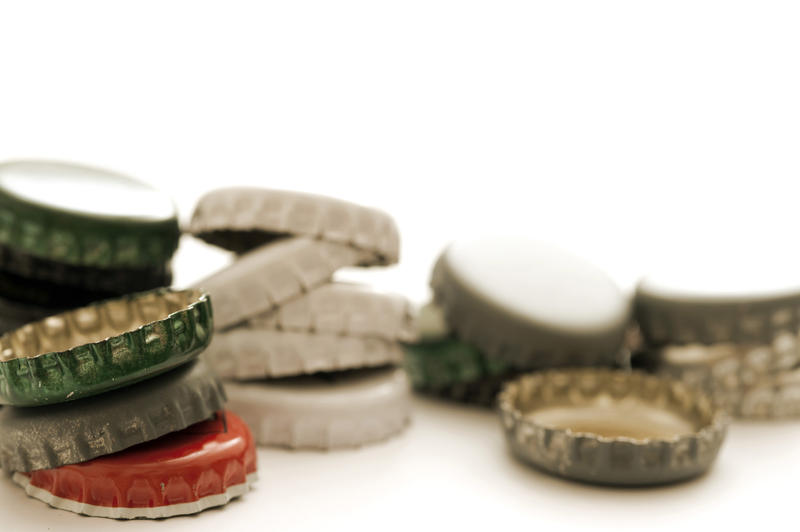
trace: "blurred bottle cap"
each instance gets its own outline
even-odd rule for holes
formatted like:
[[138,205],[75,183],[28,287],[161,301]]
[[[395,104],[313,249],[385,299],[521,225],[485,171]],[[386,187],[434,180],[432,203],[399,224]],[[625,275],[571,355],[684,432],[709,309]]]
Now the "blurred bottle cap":
[[97,457],[111,454],[179,430],[209,418],[224,406],[225,396],[221,383],[202,360],[196,360],[154,378],[98,396],[44,407],[5,407],[0,410],[0,463],[7,472],[49,469],[90,460]]
[[[0,165],[0,245],[18,254],[63,264],[99,268],[140,268],[161,267],[170,259],[177,247],[179,232],[176,209],[169,197],[132,178],[104,170],[66,163],[33,160],[8,162]],[[10,261],[3,266],[23,265],[24,261]],[[22,276],[30,271],[15,271]]]
[[405,346],[405,367],[415,390],[464,402],[481,404],[491,406],[503,382],[517,373],[504,362],[484,357],[473,345],[451,338],[443,340],[420,343]]
[[241,416],[253,430],[258,444],[294,448],[327,449],[358,446],[382,440],[400,432],[408,423],[410,415],[410,398],[408,382],[404,370],[392,368],[379,368],[266,381],[257,381],[245,383],[229,382],[225,384],[230,401],[229,408]]
[[549,370],[524,376],[508,383],[498,397],[499,411],[511,450],[521,460],[549,472],[570,479],[593,483],[619,485],[645,485],[666,483],[689,479],[705,472],[714,461],[726,433],[728,415],[713,405],[709,396],[678,381],[639,373],[597,369]]
[[591,264],[556,247],[522,238],[494,237],[453,243],[443,251],[434,268],[431,281],[436,303],[442,307],[447,324],[459,338],[473,344],[488,357],[496,358],[523,369],[533,369],[572,365],[613,365],[622,346],[629,315],[629,302],[609,276]]
[[255,328],[239,327],[216,333],[214,340],[203,355],[214,370],[223,378],[250,379],[269,377],[282,377],[376,366],[402,362],[402,348],[395,342],[376,337],[343,336],[338,334],[295,332]]
[[365,286],[339,282],[334,282],[319,286],[305,294],[287,302],[273,310],[250,320],[245,326],[254,329],[272,329],[292,332],[325,333],[345,336],[379,338],[391,341],[405,341],[412,337],[412,315],[408,299],[398,295],[376,292]]
[[396,224],[389,215],[379,210],[328,197],[298,192],[252,188],[227,188],[213,191],[201,198],[193,214],[189,230],[196,236],[212,244],[240,253],[248,251],[281,237],[290,236],[307,236],[330,242],[351,246],[368,253],[366,262],[370,264],[393,264],[399,260],[399,234]]
[[796,333],[800,325],[800,259],[787,250],[767,249],[739,242],[735,244],[708,246],[704,249],[673,250],[677,260],[660,262],[660,267],[651,272],[640,281],[636,291],[635,312],[647,345],[655,346],[698,343],[707,344],[730,342],[755,343],[769,343],[777,334],[787,331]]
[[272,244],[266,244],[243,255],[227,267],[194,284],[206,291],[213,297],[216,327],[220,329],[239,324],[266,312],[329,281],[335,271],[342,267],[358,265],[363,261],[365,253],[349,246],[302,237],[295,237],[281,240]]
[[213,330],[211,303],[207,295],[195,290],[178,291],[160,289],[93,304],[27,324],[0,337],[0,403],[21,406],[45,405],[78,399],[123,387],[166,371],[194,358],[209,344]]
[[256,478],[256,453],[253,438],[247,426],[234,413],[221,411],[211,419],[115,454],[98,458],[79,464],[25,473],[15,472],[12,479],[25,489],[28,494],[56,508],[91,516],[118,519],[149,518],[154,519],[196,513],[208,508],[225,504],[230,500],[245,493]]

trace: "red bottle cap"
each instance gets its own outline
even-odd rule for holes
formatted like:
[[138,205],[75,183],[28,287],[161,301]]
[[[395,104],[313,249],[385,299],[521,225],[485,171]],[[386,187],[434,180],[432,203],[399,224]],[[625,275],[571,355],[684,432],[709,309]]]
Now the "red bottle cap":
[[54,507],[87,515],[120,519],[143,518],[158,518],[195,513],[210,507],[224,504],[247,491],[256,474],[256,452],[252,434],[244,422],[232,412],[218,411],[214,418],[118,453],[59,468],[14,474],[14,481],[23,486],[28,494]]

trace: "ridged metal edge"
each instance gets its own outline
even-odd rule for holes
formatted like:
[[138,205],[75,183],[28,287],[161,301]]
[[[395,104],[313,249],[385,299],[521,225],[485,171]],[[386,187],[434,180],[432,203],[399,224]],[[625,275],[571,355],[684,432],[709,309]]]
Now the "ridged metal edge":
[[334,282],[322,285],[297,298],[290,300],[269,312],[251,319],[245,326],[254,329],[274,329],[293,332],[322,333],[359,337],[375,337],[393,341],[407,341],[413,338],[411,308],[407,299],[398,295],[375,292],[358,285]]
[[634,313],[647,345],[655,347],[678,344],[755,343],[768,343],[777,335],[788,332],[795,333],[800,329],[800,294],[771,299],[706,302],[673,301],[647,294],[639,287],[635,296]]
[[337,269],[347,266],[355,266],[362,262],[364,253],[348,246],[301,237],[295,237],[268,244],[247,253],[225,268],[194,284],[210,294],[214,302],[215,326],[220,329],[232,326],[269,311],[286,302],[328,281]]
[[[333,415],[329,411],[300,415],[288,412],[269,403],[255,400],[247,391],[260,383],[243,384],[227,381],[226,386],[230,400],[229,409],[241,417],[251,429],[258,445],[302,449],[326,450],[361,446],[385,440],[402,432],[410,422],[411,408],[407,385],[403,394],[393,396],[391,406],[382,404],[379,412],[364,411],[371,405],[355,404],[349,408],[337,400],[337,390],[331,389],[331,400],[327,403],[341,410]],[[308,402],[304,401],[305,410],[309,410]],[[302,396],[302,387],[297,393]],[[392,375],[399,375],[396,370]],[[383,401],[388,400],[384,394]]]
[[401,347],[394,342],[379,338],[342,336],[338,334],[293,332],[264,329],[237,328],[217,333],[213,342],[202,355],[220,376],[225,378],[252,379],[267,377],[280,377],[378,366],[401,362],[403,355]]
[[68,464],[84,462],[96,457],[110,454],[182,429],[210,417],[224,406],[226,396],[221,382],[200,359],[159,376],[122,389],[109,392],[98,398],[91,398],[40,408],[3,407],[0,411],[0,464],[7,472],[57,468]]
[[[209,345],[213,332],[212,303],[207,295],[194,290],[176,291],[162,289],[98,303],[31,323],[18,330],[0,336],[0,403],[22,406],[44,405],[79,399],[129,385],[143,379],[149,378],[186,362],[198,354]],[[92,343],[80,345],[63,351],[42,353],[32,357],[18,354],[17,346],[49,345],[48,336],[58,342],[75,334],[85,334],[93,329],[101,330],[106,328],[121,330],[120,334]],[[129,323],[154,311],[154,305],[161,311],[176,306],[185,299],[192,302],[186,307],[168,314],[165,318],[145,323],[132,330],[122,331],[118,322],[119,314],[109,309],[113,306],[117,311],[122,304],[127,304]]]
[[261,244],[270,241],[277,235],[303,235],[351,246],[367,251],[374,255],[373,262],[377,264],[393,264],[399,260],[399,232],[393,219],[383,211],[328,197],[298,192],[252,188],[227,188],[210,192],[201,198],[193,214],[189,229],[194,235],[211,243],[239,252],[246,251],[259,240],[259,235],[250,235],[249,245],[237,245],[236,232],[262,233]]
[[158,519],[198,513],[209,508],[225,505],[232,500],[243,495],[249,491],[258,478],[257,472],[247,475],[246,482],[229,486],[224,493],[210,495],[192,502],[150,507],[113,507],[93,505],[59,497],[46,490],[32,485],[29,478],[23,473],[15,472],[11,478],[14,482],[25,490],[26,494],[33,498],[37,499],[54,508],[92,517],[98,517],[114,519]]
[[621,323],[618,331],[611,331],[603,343],[596,337],[579,338],[574,336],[549,334],[545,331],[532,331],[531,326],[522,322],[519,318],[490,307],[474,298],[456,282],[448,267],[445,251],[434,266],[430,282],[436,304],[442,308],[448,325],[459,339],[476,346],[485,356],[503,361],[521,370],[536,370],[556,367],[583,366],[615,366],[619,357],[619,353],[623,346],[626,323]]
[[103,268],[73,265],[39,258],[0,244],[0,268],[2,272],[0,279],[0,293],[27,301],[43,304],[71,304],[75,300],[89,301],[117,295],[169,286],[172,280],[172,271],[168,262],[137,268]]
[[[728,417],[721,409],[716,409],[708,396],[680,382],[641,373],[589,369],[553,370],[523,376],[507,384],[498,397],[498,408],[502,425],[512,452],[521,460],[562,477],[593,483],[621,485],[643,485],[675,482],[697,476],[708,469],[716,457],[727,431]],[[667,439],[636,440],[622,437],[608,437],[539,425],[519,408],[519,401],[530,401],[536,392],[549,399],[557,395],[575,394],[590,397],[604,392],[618,399],[633,393],[649,399],[653,404],[677,409],[688,415],[695,415],[706,421],[703,427],[694,433]]]
[[43,207],[23,202],[0,191],[0,243],[31,256],[64,264],[102,268],[159,266],[170,260],[177,247],[180,234],[177,217],[158,223],[127,223],[91,218],[59,211],[50,211]]

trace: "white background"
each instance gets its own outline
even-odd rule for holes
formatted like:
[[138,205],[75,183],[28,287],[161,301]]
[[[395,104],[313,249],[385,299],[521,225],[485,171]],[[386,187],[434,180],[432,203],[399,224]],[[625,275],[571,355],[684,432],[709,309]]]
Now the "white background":
[[[291,0],[284,2],[0,2],[0,159],[29,157],[73,160],[116,169],[156,184],[174,195],[185,220],[201,192],[224,185],[251,184],[324,193],[384,208],[396,216],[404,238],[400,267],[354,275],[382,289],[399,291],[419,302],[426,298],[429,267],[445,242],[477,233],[521,233],[563,244],[608,269],[628,289],[643,271],[665,261],[699,263],[724,252],[755,275],[767,275],[775,262],[797,259],[800,122],[800,14],[796,2],[628,1],[320,1]],[[412,427],[400,438],[361,450],[326,454],[261,451],[258,489],[224,509],[160,523],[125,523],[77,517],[29,499],[8,481],[0,482],[1,530],[188,529],[319,530],[557,528],[691,528],[717,520],[732,527],[795,528],[800,460],[800,423],[736,424],[711,475],[685,485],[647,490],[616,490],[571,484],[517,465],[507,454],[493,413],[419,399]],[[221,264],[225,258],[189,241],[176,259],[177,282],[184,285]]]

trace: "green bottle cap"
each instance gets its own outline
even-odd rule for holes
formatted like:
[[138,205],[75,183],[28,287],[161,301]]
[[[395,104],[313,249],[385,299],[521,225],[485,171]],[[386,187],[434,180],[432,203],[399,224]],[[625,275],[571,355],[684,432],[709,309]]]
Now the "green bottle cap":
[[123,387],[148,378],[185,363],[196,356],[209,344],[213,330],[211,303],[207,295],[195,290],[179,291],[161,289],[97,303],[30,323],[0,337],[0,403],[21,406],[45,405],[69,401]]
[[517,374],[508,364],[483,356],[475,347],[453,338],[443,340],[405,345],[405,366],[414,389],[420,392],[453,399],[464,402],[482,404],[488,406],[492,404],[504,381]]
[[64,264],[102,268],[144,268],[161,266],[170,259],[177,247],[179,231],[175,206],[166,195],[132,178],[104,170],[66,163],[42,161],[15,161],[0,164],[0,244],[32,258],[49,260]]

